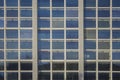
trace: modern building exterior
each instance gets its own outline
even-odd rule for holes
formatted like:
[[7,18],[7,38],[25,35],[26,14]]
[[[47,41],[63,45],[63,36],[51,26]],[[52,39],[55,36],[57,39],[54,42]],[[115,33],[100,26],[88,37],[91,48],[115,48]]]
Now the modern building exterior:
[[120,0],[0,0],[0,80],[120,80],[120,22]]

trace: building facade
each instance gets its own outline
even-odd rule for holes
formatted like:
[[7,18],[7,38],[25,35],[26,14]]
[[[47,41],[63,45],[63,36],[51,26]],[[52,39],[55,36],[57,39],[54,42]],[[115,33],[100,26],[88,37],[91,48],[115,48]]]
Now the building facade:
[[120,78],[120,27],[120,0],[0,0],[0,80],[119,80]]

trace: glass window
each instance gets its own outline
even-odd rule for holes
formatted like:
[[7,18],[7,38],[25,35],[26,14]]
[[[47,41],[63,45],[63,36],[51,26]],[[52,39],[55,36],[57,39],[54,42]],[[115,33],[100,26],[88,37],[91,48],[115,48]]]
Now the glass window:
[[6,0],[6,5],[9,6],[18,6],[18,0]]
[[38,55],[39,60],[50,60],[50,52],[48,51],[40,51],[39,50]]
[[110,23],[109,19],[99,19],[98,23],[98,27],[101,28],[106,28],[110,27]]
[[38,17],[50,17],[50,9],[48,8],[39,8],[38,11]]
[[78,52],[67,52],[66,55],[66,59],[69,60],[77,60],[79,56],[78,57]]
[[115,49],[120,49],[120,41],[113,41],[112,44],[112,48]]
[[99,73],[98,76],[98,80],[110,80],[110,75],[109,74],[111,73]]
[[119,28],[120,26],[120,20],[119,19],[117,20],[118,19],[114,20],[113,18],[112,23],[112,27],[115,28]]
[[120,7],[120,5],[119,0],[112,0],[112,6],[115,7]]
[[[0,63],[0,71],[4,70],[4,62],[2,60]],[[1,73],[0,75],[0,80],[1,78]],[[3,80],[3,79],[2,78],[2,80]]]
[[101,60],[108,60],[110,57],[110,53],[108,52],[98,52],[98,59]]
[[21,17],[32,17],[32,9],[21,9],[21,15],[20,13]]
[[50,0],[38,0],[38,6],[41,7],[49,7],[50,5]]
[[120,79],[120,73],[113,73],[112,76],[113,74],[112,79],[115,80],[116,80]]
[[16,9],[7,9],[7,17],[18,17],[18,10]]
[[66,6],[69,7],[78,7],[78,0],[66,0]]
[[0,7],[0,17],[4,17],[4,9],[1,9]]
[[119,15],[120,11],[119,9],[113,9],[112,12],[112,17],[120,17],[120,13]]
[[20,6],[32,6],[32,0],[20,0]]
[[70,63],[66,63],[66,69],[69,70],[78,70],[78,63],[72,63],[68,62]]
[[32,41],[31,40],[27,41],[29,40],[21,40],[20,44],[20,48],[23,49],[32,49]]
[[120,60],[120,52],[112,52],[112,59],[115,60]]
[[52,54],[52,58],[55,60],[64,60],[64,52],[53,52]]
[[39,41],[38,42],[38,48],[41,49],[50,49],[50,42],[46,40],[43,41],[43,40]]
[[84,48],[87,49],[96,49],[96,42],[93,40],[94,41],[90,40],[85,40],[84,44]]
[[38,33],[38,38],[41,39],[50,39],[50,30],[39,30]]
[[2,40],[0,40],[0,49],[4,49],[4,41]]
[[7,70],[18,70],[18,62],[8,62],[6,63],[7,67]]
[[67,30],[66,33],[66,38],[69,39],[78,39],[78,30]]
[[0,8],[2,6],[3,8],[4,4],[4,0],[0,0]]
[[96,58],[96,52],[94,51],[85,51],[84,53],[85,55],[84,56],[85,60],[95,60]]
[[58,9],[60,8],[53,8],[52,13],[52,17],[64,17],[64,9],[62,8]]
[[106,42],[102,41],[100,42],[98,42],[98,48],[101,49],[110,49],[110,42]]
[[52,65],[52,69],[55,70],[64,70],[64,63],[53,62]]
[[71,19],[67,19],[66,22],[66,27],[69,28],[78,28],[78,19],[73,19],[75,20]]
[[3,28],[4,26],[4,19],[0,19],[0,28]]
[[98,12],[98,17],[110,17],[110,10],[106,9],[99,9]]
[[84,75],[84,80],[90,80],[88,79],[95,80],[96,80],[96,73],[94,72],[85,72]]
[[0,51],[0,60],[3,59],[4,59],[4,51]]
[[98,0],[98,7],[109,7],[110,5],[110,0]]
[[18,80],[18,73],[16,72],[8,72],[6,73],[7,77],[7,80]]
[[53,30],[52,33],[52,38],[55,39],[64,39],[64,30]]
[[20,38],[32,38],[32,30],[20,30]]
[[53,41],[52,44],[52,49],[64,49],[64,42],[62,41]]
[[120,62],[113,62],[112,65],[112,70],[115,71],[120,71]]
[[0,30],[0,39],[3,38],[4,38],[4,30]]
[[110,30],[98,30],[98,38],[101,39],[109,39],[110,37]]
[[53,72],[53,79],[51,80],[64,80],[64,72]]
[[64,20],[62,19],[53,19],[52,23],[52,27],[55,28],[64,28]]
[[16,40],[7,40],[7,49],[18,49],[18,41]]
[[78,74],[79,76],[78,72],[67,72],[66,75],[67,76],[67,80],[79,80],[79,78]]
[[98,62],[98,70],[101,71],[109,71],[110,69],[110,63],[108,62]]
[[85,19],[84,23],[84,27],[87,28],[95,28],[96,26],[96,20],[94,19]]
[[32,51],[21,51],[20,54],[20,59],[32,59]]
[[41,80],[50,80],[50,72],[39,72],[38,75],[38,79]]
[[87,7],[95,7],[96,5],[96,0],[85,0],[84,2],[84,6]]
[[96,39],[96,30],[86,30],[84,31],[85,37],[84,35],[85,39]]
[[[21,72],[21,77],[20,75],[21,79],[22,80],[32,80],[32,72]],[[23,0],[23,1],[24,1],[25,0]]]
[[42,28],[46,28],[50,27],[50,20],[48,19],[38,19],[38,27]]
[[55,7],[64,7],[64,0],[52,0],[52,6]]
[[96,15],[96,10],[94,9],[89,9],[85,8],[84,11],[84,16],[87,17],[95,17]]
[[6,30],[6,37],[9,38],[18,38],[18,30]]
[[84,65],[84,70],[89,71],[95,71],[96,69],[96,62],[85,62]]
[[41,70],[50,70],[50,62],[39,62],[38,65],[38,69]]
[[7,53],[7,59],[18,59],[18,52],[16,51],[9,51],[5,52]]
[[[69,9],[69,7],[66,11],[66,17],[78,17],[78,10],[76,9]],[[76,0],[74,0],[74,1],[75,1]]]
[[21,62],[20,64],[21,70],[32,70],[32,62]]
[[78,42],[69,41],[71,42],[66,42],[66,48],[69,49],[78,49]]
[[13,27],[18,27],[18,19],[12,18],[11,19],[7,19],[7,27],[10,27],[8,28]]
[[113,30],[112,33],[112,38],[115,39],[119,39],[120,37],[120,30]]
[[21,19],[20,24],[21,27],[32,27],[32,20],[30,19]]

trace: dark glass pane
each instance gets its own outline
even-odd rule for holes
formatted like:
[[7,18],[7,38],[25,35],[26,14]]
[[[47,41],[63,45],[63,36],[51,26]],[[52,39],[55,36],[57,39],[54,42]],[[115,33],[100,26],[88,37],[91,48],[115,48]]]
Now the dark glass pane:
[[40,60],[49,60],[50,58],[50,52],[46,51],[40,51],[38,54],[39,61]]
[[112,12],[112,17],[120,17],[120,13],[119,15],[120,11],[119,9],[113,9]]
[[18,17],[18,10],[16,9],[7,9],[7,17]]
[[53,49],[64,49],[64,42],[62,41],[53,41],[52,46]]
[[39,62],[38,65],[38,69],[41,70],[50,70],[50,62]]
[[100,42],[98,42],[98,48],[101,49],[110,49],[110,42],[106,42],[102,41]]
[[120,7],[120,3],[119,0],[112,0],[112,6],[115,7]]
[[18,49],[18,41],[16,40],[7,40],[7,49]]
[[19,20],[15,19],[10,18],[12,19],[7,19],[7,27],[18,27],[18,21]]
[[90,72],[85,72],[84,75],[84,80],[90,80],[88,79],[95,80],[96,80],[96,73]]
[[39,80],[50,80],[50,72],[39,72],[38,77]]
[[113,73],[112,76],[113,74],[112,79],[115,80],[119,80],[120,78],[120,73]]
[[0,28],[3,28],[4,26],[4,19],[0,19]]
[[119,28],[120,26],[120,20],[113,20],[112,23],[112,27],[115,28]]
[[120,60],[120,52],[112,52],[112,59],[115,60]]
[[0,72],[0,80],[4,80],[4,73],[2,72]]
[[67,79],[65,80],[79,80],[79,77],[77,72],[68,72],[66,73]]
[[53,62],[52,65],[52,69],[55,70],[64,70],[64,63],[60,63],[56,62],[57,63]]
[[4,49],[4,41],[2,40],[0,40],[0,49]]
[[38,6],[41,7],[49,7],[50,5],[50,0],[38,0]]
[[43,28],[49,28],[50,26],[50,20],[48,19],[38,19],[38,27]]
[[6,37],[9,38],[18,38],[18,30],[6,30]]
[[21,51],[20,55],[20,59],[32,59],[32,51]]
[[49,9],[44,8],[40,8],[39,10],[38,8],[38,17],[50,17],[50,9],[48,8]]
[[78,49],[78,42],[74,42],[70,41],[72,42],[66,42],[66,49]]
[[38,38],[41,39],[50,39],[50,30],[39,30],[38,33]]
[[106,28],[110,27],[110,21],[107,19],[99,19],[98,23],[98,27],[101,28]]
[[21,17],[32,17],[32,9],[21,9]]
[[53,52],[52,54],[52,58],[55,60],[63,60],[64,58],[64,52]]
[[93,19],[85,19],[84,23],[84,27],[87,28],[95,28],[96,26],[96,21]]
[[87,7],[95,7],[96,5],[96,0],[84,0],[84,6]]
[[99,73],[98,76],[98,80],[110,80],[110,76],[109,73]]
[[[0,71],[4,70],[4,62],[1,61],[0,64]],[[0,80],[1,80],[1,74],[0,76]]]
[[16,72],[7,72],[7,80],[18,80],[18,73]]
[[[76,9],[67,9],[66,12],[66,17],[78,17],[78,10]],[[74,0],[74,1],[75,1],[76,0]]]
[[21,70],[32,70],[32,63],[30,62],[21,62],[20,66],[21,68]]
[[60,9],[56,8],[54,9],[53,7],[52,13],[52,17],[64,17],[64,9]]
[[98,70],[101,71],[109,71],[110,69],[110,63],[108,62],[99,62],[98,65]]
[[120,37],[120,30],[113,30],[112,33],[112,38],[115,39],[119,39]]
[[0,39],[4,38],[4,30],[0,30]]
[[96,42],[91,40],[85,40],[84,44],[84,48],[87,49],[96,49]]
[[32,73],[30,72],[21,72],[21,80],[32,80]]
[[0,60],[3,59],[4,59],[4,51],[0,51]]
[[120,71],[120,62],[113,62],[112,65],[112,70],[115,71]]
[[7,51],[7,59],[18,59],[18,52],[16,51]]
[[69,39],[77,39],[78,37],[78,30],[67,30],[66,33],[66,38]]
[[109,7],[110,5],[110,0],[98,0],[98,7]]
[[98,59],[101,60],[109,60],[110,56],[110,53],[108,52],[99,52],[98,55]]
[[51,80],[64,80],[64,73],[60,72],[54,72],[53,75],[53,79]]
[[76,19],[77,20],[67,19],[66,22],[66,27],[69,28],[78,28],[78,20]]
[[78,70],[78,66],[79,68],[78,63],[66,63],[66,69],[69,70]]
[[66,0],[66,6],[69,7],[78,7],[78,0]]
[[38,48],[41,49],[50,49],[50,42],[48,41],[44,41],[40,40],[42,41],[38,41]]
[[64,0],[52,0],[52,6],[55,7],[64,7]]
[[23,49],[32,49],[32,41],[29,41],[25,40],[27,41],[23,40],[25,41],[21,40],[20,44],[20,48]]
[[9,6],[18,6],[18,0],[6,0],[6,5]]
[[[4,0],[0,0],[0,8],[2,6],[3,8],[4,4]],[[3,80],[3,79],[2,78],[2,80]]]
[[26,20],[28,19],[23,20],[25,19],[21,20],[20,25],[22,27],[32,27],[32,20],[30,19]]
[[104,10],[100,9],[98,11],[98,17],[110,17],[110,10],[108,10],[102,9]]
[[55,39],[64,39],[64,30],[53,30],[52,33],[52,38]]
[[20,0],[20,6],[32,6],[32,0]]
[[95,17],[96,15],[96,10],[94,9],[85,9],[84,12],[84,16],[87,17]]
[[96,58],[96,52],[94,51],[85,51],[84,53],[85,55],[84,56],[85,60],[95,60]]
[[32,36],[32,30],[20,30],[20,38],[30,38],[31,40]]
[[0,17],[4,17],[4,9],[0,9]]
[[95,71],[96,69],[96,63],[94,62],[85,62],[84,65],[84,70],[87,71]]
[[9,62],[5,63],[7,64],[7,70],[18,70],[18,63],[16,62]]
[[78,52],[67,52],[66,55],[67,60],[77,60],[79,56],[78,57]]
[[110,37],[110,30],[98,30],[98,38],[101,39],[109,39]]
[[113,41],[112,44],[112,48],[115,49],[120,49],[120,41]]

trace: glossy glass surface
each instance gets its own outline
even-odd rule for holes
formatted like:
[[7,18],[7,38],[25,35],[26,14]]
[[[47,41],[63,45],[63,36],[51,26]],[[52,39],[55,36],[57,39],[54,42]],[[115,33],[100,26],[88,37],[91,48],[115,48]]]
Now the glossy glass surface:
[[32,36],[32,30],[20,30],[20,38],[30,38],[31,40]]
[[29,41],[25,40],[21,40],[20,44],[20,48],[23,49],[32,49],[32,41],[30,39]]
[[18,30],[6,30],[6,37],[9,38],[18,38]]
[[52,65],[52,69],[55,70],[64,70],[64,63],[53,62]]
[[18,73],[16,72],[7,72],[7,80],[18,80]]
[[110,17],[110,10],[106,9],[107,10],[103,9],[99,9],[98,12],[98,17]]
[[30,19],[21,19],[20,24],[21,27],[32,27],[32,20]]
[[78,7],[78,0],[66,0],[66,6],[69,7]]
[[18,49],[18,41],[16,40],[7,40],[7,49]]
[[45,41],[41,40],[42,41],[38,41],[38,49],[50,49],[50,42],[49,41]]
[[7,70],[18,70],[18,62],[8,62],[6,63],[7,67]]
[[85,40],[84,44],[84,48],[87,49],[96,49],[96,42],[91,40]]
[[84,53],[85,57],[84,55],[85,60],[95,60],[96,58],[96,52],[94,51],[85,51]]
[[0,72],[0,79],[3,80],[4,80],[4,72]]
[[96,26],[96,20],[92,19],[85,19],[84,22],[84,27],[87,28],[95,28]]
[[21,9],[20,13],[21,12],[20,16],[21,14],[21,17],[32,17],[32,9]]
[[99,73],[98,76],[98,80],[110,80],[110,74],[108,73]]
[[20,0],[20,6],[25,6],[32,7],[32,0]]
[[4,17],[4,9],[0,8],[0,17]]
[[63,60],[64,58],[64,52],[53,52],[52,55],[53,60]]
[[3,28],[4,26],[4,20],[2,19],[0,19],[0,28]]
[[79,56],[78,57],[78,52],[67,52],[66,55],[66,59],[69,60],[77,60]]
[[49,7],[50,5],[50,0],[38,0],[38,6],[41,7]]
[[69,39],[77,39],[78,37],[78,30],[67,30],[66,33],[66,38]]
[[85,62],[84,65],[84,70],[89,71],[95,71],[96,69],[96,63],[94,62]]
[[98,48],[101,49],[110,49],[110,42],[106,42],[102,41],[100,42],[98,42]]
[[90,80],[88,79],[96,80],[96,73],[94,72],[85,72],[84,75],[84,80]]
[[42,8],[38,9],[38,17],[50,17],[50,9],[49,8],[45,9],[47,8]]
[[7,51],[7,59],[18,59],[18,52],[16,51]]
[[110,63],[108,62],[99,62],[98,65],[98,70],[101,71],[109,71],[110,69]]
[[4,0],[0,0],[0,6],[3,7],[4,5]]
[[[67,9],[66,12],[66,17],[78,17],[78,10],[76,9]],[[75,1],[76,0],[74,0],[74,1]]]
[[30,62],[21,62],[20,64],[21,70],[32,70],[32,63]]
[[86,30],[85,29],[84,34],[85,39],[96,39],[96,30]]
[[109,19],[99,19],[98,23],[98,27],[101,28],[109,28],[110,27],[110,23]]
[[98,38],[101,39],[109,39],[110,37],[110,30],[98,30]]
[[120,49],[120,41],[113,41],[112,44],[112,48],[115,49]]
[[[4,62],[2,61],[0,61],[0,71],[3,71],[4,69]],[[1,78],[1,72],[0,74],[0,80]]]
[[62,41],[53,41],[52,44],[52,49],[64,49],[64,42]]
[[50,70],[50,62],[39,62],[38,65],[38,69],[41,70]]
[[52,0],[52,7],[64,7],[64,0]]
[[68,72],[66,73],[67,79],[65,80],[79,80],[78,73],[79,72]]
[[113,62],[112,65],[112,70],[115,71],[120,71],[120,62]]
[[50,72],[39,72],[38,75],[38,79],[41,80],[50,80]]
[[115,73],[115,72],[111,75],[113,75],[112,79],[115,80],[116,80],[120,79],[120,73]]
[[110,5],[110,0],[98,0],[98,7],[109,7]]
[[39,51],[38,54],[38,59],[41,60],[50,60],[50,52],[48,51]]
[[120,13],[119,15],[120,11],[119,9],[113,9],[112,12],[112,17],[120,17]]
[[118,30],[113,30],[112,33],[112,38],[115,39],[119,39],[120,37],[120,31]]
[[77,19],[73,20],[71,19],[67,19],[66,22],[66,27],[69,28],[78,28],[78,20]]
[[120,52],[112,52],[112,60],[120,60]]
[[2,40],[0,40],[0,49],[4,49],[4,41]]
[[20,54],[20,59],[32,59],[32,51],[21,51]]
[[7,17],[18,17],[18,10],[16,9],[7,9]]
[[87,7],[95,7],[96,5],[96,0],[85,0],[84,2],[84,6]]
[[112,7],[120,7],[120,5],[119,0],[112,0]]
[[0,39],[4,38],[4,30],[0,30]]
[[114,20],[114,18],[112,22],[112,27],[115,28],[119,28],[120,26],[120,20],[118,19]]
[[64,80],[64,73],[62,72],[54,72],[53,75],[53,79],[51,80]]
[[62,19],[53,19],[52,23],[52,27],[55,28],[64,28],[64,20]]
[[32,80],[32,76],[33,77],[31,72],[21,72],[21,80]]
[[66,49],[78,49],[78,42],[74,42],[70,41],[72,42],[66,42]]
[[86,9],[85,7],[84,12],[84,16],[87,17],[95,17],[96,16],[96,12],[95,9]]
[[50,26],[50,20],[48,19],[38,19],[38,27],[41,28],[49,28]]
[[54,9],[53,7],[52,13],[52,17],[64,17],[64,9],[63,8],[61,9],[56,8]]
[[78,70],[78,63],[73,63],[69,62],[67,63],[66,64],[66,69],[69,70]]
[[38,33],[38,38],[41,39],[50,39],[50,30],[39,30]]
[[6,0],[6,5],[9,6],[18,6],[18,0]]
[[52,33],[52,38],[55,39],[64,39],[64,30],[53,30]]
[[16,27],[18,27],[18,20],[16,19],[10,18],[12,19],[7,19],[7,27],[11,28]]

